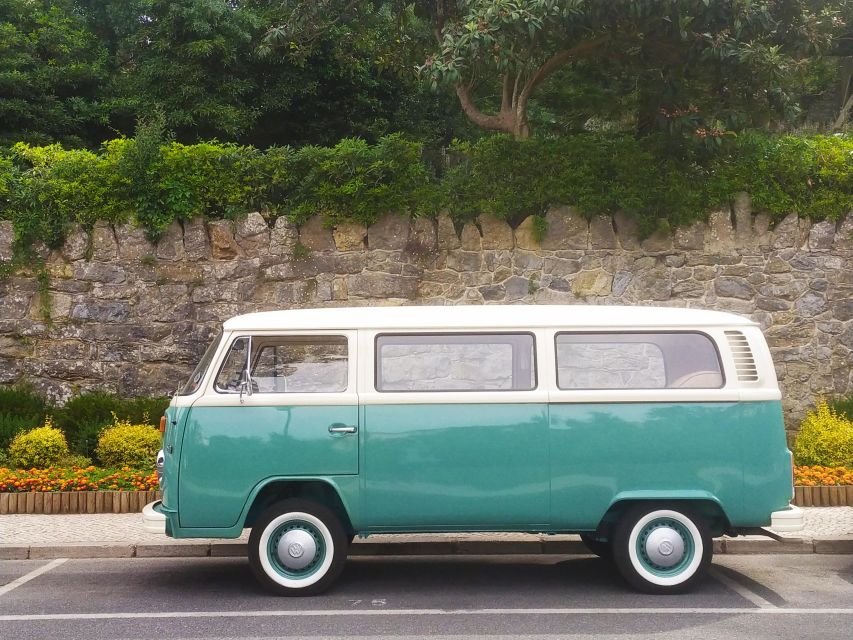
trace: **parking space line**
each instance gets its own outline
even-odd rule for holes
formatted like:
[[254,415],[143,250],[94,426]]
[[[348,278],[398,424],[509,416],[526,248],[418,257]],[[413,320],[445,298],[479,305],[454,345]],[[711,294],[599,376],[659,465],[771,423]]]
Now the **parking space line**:
[[59,566],[67,561],[67,558],[58,558],[41,567],[32,571],[1,587],[0,588],[0,596],[2,596],[22,585]]
[[715,567],[709,570],[709,574],[716,580],[756,606],[763,609],[776,609],[778,607],[761,596],[720,571]]
[[518,616],[539,615],[670,615],[693,614],[718,615],[853,615],[853,608],[707,608],[697,607],[691,608],[674,607],[670,608],[545,608],[523,609],[428,609],[302,610],[211,611],[183,611],[137,612],[0,615],[0,621],[60,621],[83,620],[148,619],[287,617],[358,617],[383,616],[445,616],[514,615]]

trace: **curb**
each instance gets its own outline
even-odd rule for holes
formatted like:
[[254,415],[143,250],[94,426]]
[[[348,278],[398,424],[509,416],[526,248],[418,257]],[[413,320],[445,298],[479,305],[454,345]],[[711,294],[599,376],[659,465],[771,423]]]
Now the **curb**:
[[[159,558],[246,557],[248,545],[244,542],[213,542],[209,543],[118,544],[102,543],[79,543],[55,545],[0,545],[0,560],[42,560],[60,558]],[[416,556],[528,555],[591,555],[580,540],[506,541],[499,540],[461,541],[452,540],[444,542],[378,542],[354,541],[349,553],[349,557]],[[853,554],[853,535],[839,538],[793,539],[778,541],[767,538],[719,538],[714,540],[715,554],[740,555],[785,554]]]

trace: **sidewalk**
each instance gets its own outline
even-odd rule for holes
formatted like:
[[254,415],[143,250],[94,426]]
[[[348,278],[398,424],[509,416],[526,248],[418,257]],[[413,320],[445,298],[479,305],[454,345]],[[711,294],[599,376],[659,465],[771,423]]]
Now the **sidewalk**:
[[[44,559],[62,557],[86,558],[101,557],[154,557],[245,556],[248,530],[238,540],[204,539],[176,540],[144,531],[140,514],[110,514],[32,515],[0,515],[0,559]],[[355,540],[349,555],[534,554],[588,554],[578,536],[505,533],[455,534],[379,535]],[[715,539],[715,553],[853,553],[853,507],[805,508],[806,528],[801,532],[785,534],[786,542],[779,542],[763,536]]]

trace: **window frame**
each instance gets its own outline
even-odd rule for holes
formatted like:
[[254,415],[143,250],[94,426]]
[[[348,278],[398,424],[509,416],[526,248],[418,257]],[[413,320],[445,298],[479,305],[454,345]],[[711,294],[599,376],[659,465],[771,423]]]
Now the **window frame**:
[[[626,392],[680,392],[691,391],[695,392],[708,391],[718,391],[726,388],[727,382],[726,372],[721,352],[716,340],[706,331],[686,329],[684,330],[584,330],[580,331],[558,330],[554,332],[553,341],[554,369],[554,381],[555,389],[560,392],[607,392],[611,393]],[[719,372],[721,379],[721,385],[714,387],[672,387],[668,386],[660,387],[596,387],[566,388],[560,386],[559,370],[558,341],[559,337],[565,335],[588,335],[592,336],[603,335],[700,335],[707,339],[711,344],[716,355]],[[661,349],[665,374],[667,365],[665,352]]]
[[245,338],[249,339],[250,356],[256,337],[261,346],[249,364],[250,373],[257,363],[261,350],[265,344],[278,340],[331,337],[343,339],[346,350],[346,385],[342,390],[332,391],[273,391],[269,392],[253,391],[252,395],[258,395],[263,397],[282,396],[332,396],[350,393],[353,388],[353,373],[357,370],[353,363],[353,354],[357,351],[353,347],[355,342],[349,332],[332,332],[310,333],[270,332],[262,329],[256,332],[238,333],[232,334],[219,363],[217,370],[210,383],[214,394],[225,397],[237,395],[240,391],[225,390],[219,387],[217,383],[220,374],[226,363],[232,347],[236,341]]
[[[405,394],[472,393],[476,394],[491,393],[528,393],[538,391],[540,383],[540,378],[538,368],[538,351],[536,335],[533,331],[434,331],[420,332],[416,331],[394,332],[377,332],[373,337],[373,392],[380,394]],[[459,337],[461,336],[528,336],[532,339],[531,350],[532,355],[531,364],[533,379],[533,386],[528,389],[380,389],[381,373],[381,354],[379,340],[384,337]],[[516,370],[515,354],[513,354],[513,378]]]

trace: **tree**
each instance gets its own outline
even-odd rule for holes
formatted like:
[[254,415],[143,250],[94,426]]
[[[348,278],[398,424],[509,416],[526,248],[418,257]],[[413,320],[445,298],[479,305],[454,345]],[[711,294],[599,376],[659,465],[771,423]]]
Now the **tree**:
[[71,0],[0,0],[0,142],[10,142],[24,138],[36,143],[61,141],[74,145],[105,131],[103,124],[105,115],[100,91],[107,74],[106,52],[88,30]]
[[[502,0],[422,0],[413,4],[415,16],[429,24],[437,43],[418,69],[432,87],[451,85],[466,116],[481,128],[510,133],[519,138],[530,136],[530,102],[560,71],[585,65],[594,66],[612,79],[630,80],[635,94],[635,126],[640,133],[687,124],[694,130],[716,131],[716,125],[738,127],[767,122],[773,113],[790,116],[800,73],[810,58],[828,47],[840,3],[816,0]],[[268,32],[268,38],[290,41],[296,50],[305,50],[328,25],[363,18],[362,4],[344,0],[284,0],[283,21]],[[393,0],[387,3],[403,16],[410,6]],[[496,93],[499,102],[492,111],[482,104]]]

